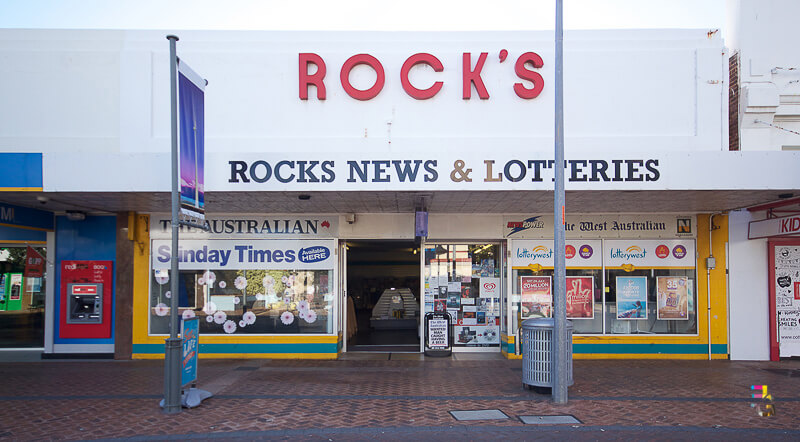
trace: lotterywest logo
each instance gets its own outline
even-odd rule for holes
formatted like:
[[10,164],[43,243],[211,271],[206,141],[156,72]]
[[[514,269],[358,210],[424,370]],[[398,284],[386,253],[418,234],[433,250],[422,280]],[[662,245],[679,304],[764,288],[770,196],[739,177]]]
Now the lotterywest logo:
[[566,259],[573,259],[576,254],[576,250],[574,246],[570,245],[566,245],[565,250],[565,255]]
[[591,246],[587,244],[580,246],[579,252],[580,256],[584,259],[590,259],[593,254],[593,250]]
[[323,261],[330,257],[330,251],[327,247],[321,246],[316,246],[312,247],[306,248],[301,248],[299,252],[299,260],[304,263],[313,263]]
[[[358,100],[365,101],[375,98],[384,88],[386,75],[382,63],[375,57],[369,54],[356,54],[346,60],[341,66],[339,78],[343,90],[351,97]],[[544,62],[536,52],[525,52],[517,57],[513,68],[517,77],[529,83],[518,82],[510,86],[518,97],[524,99],[533,99],[539,96],[544,87],[544,79],[535,69],[543,68]],[[444,81],[436,81],[429,87],[422,89],[410,82],[409,73],[415,66],[424,65],[438,73],[444,71],[445,65],[435,56],[428,53],[417,53],[407,57],[400,70],[400,79],[403,90],[410,96],[418,100],[424,100],[432,98],[439,93],[444,85]],[[327,73],[327,65],[322,57],[315,53],[299,53],[299,99],[308,100],[309,86],[315,86],[317,100],[325,100],[327,95],[325,80]],[[462,98],[466,100],[471,99],[473,86],[481,100],[489,99],[490,95],[482,78],[481,73],[487,61],[488,53],[482,52],[473,66],[471,53],[464,52],[462,56]],[[363,90],[355,88],[350,81],[350,73],[358,65],[366,65],[377,74],[373,85]],[[507,50],[503,49],[498,52],[499,64],[505,62],[509,55]]]
[[536,247],[529,251],[527,248],[518,248],[516,252],[517,257],[522,258],[534,260],[537,259],[548,259],[552,257],[553,253],[552,249],[549,248],[542,245]]
[[686,256],[687,252],[686,248],[684,246],[680,245],[676,245],[673,249],[672,253],[675,258],[680,259],[684,258]]
[[639,246],[635,245],[629,247],[624,251],[618,248],[616,249],[611,249],[610,253],[610,257],[613,258],[626,260],[637,259],[641,259],[645,258],[647,251]]

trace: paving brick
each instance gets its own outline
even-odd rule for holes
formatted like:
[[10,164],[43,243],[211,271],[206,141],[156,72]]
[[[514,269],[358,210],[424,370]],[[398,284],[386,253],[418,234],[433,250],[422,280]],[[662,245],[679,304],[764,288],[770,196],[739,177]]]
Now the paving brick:
[[[0,363],[0,398],[4,409],[0,423],[0,439],[23,440],[52,439],[56,440],[172,436],[179,438],[278,439],[370,440],[376,438],[406,440],[418,437],[434,440],[466,437],[471,440],[536,439],[558,435],[572,439],[646,438],[660,440],[707,438],[750,438],[760,434],[776,440],[800,439],[800,381],[789,372],[773,372],[766,369],[800,369],[800,361],[768,362],[691,361],[574,361],[575,385],[569,389],[570,403],[556,406],[549,396],[522,389],[520,361],[434,359],[309,361],[301,360],[200,360],[200,388],[204,383],[218,385],[218,393],[199,407],[173,415],[163,414],[157,404],[163,389],[163,363],[159,361],[123,361]],[[767,384],[775,399],[776,416],[760,418],[749,404],[752,384]],[[573,415],[584,423],[573,426],[538,426],[532,431],[515,417],[522,415]],[[449,411],[499,409],[512,419],[493,421],[456,421]],[[236,370],[245,365],[256,370]]]

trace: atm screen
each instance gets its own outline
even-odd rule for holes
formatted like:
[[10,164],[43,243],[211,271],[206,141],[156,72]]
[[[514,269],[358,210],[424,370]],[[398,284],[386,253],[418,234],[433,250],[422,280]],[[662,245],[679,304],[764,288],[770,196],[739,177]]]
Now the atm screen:
[[73,296],[72,315],[84,314],[91,314],[95,313],[95,296]]

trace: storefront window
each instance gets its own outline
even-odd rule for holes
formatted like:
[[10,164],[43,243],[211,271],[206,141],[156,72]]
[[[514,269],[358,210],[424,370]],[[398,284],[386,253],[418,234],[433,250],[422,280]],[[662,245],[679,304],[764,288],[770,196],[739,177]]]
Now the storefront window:
[[697,334],[695,251],[694,239],[679,240],[606,240],[604,246],[606,253],[606,334]]
[[[566,298],[567,319],[571,320],[576,334],[697,334],[695,248],[693,239],[655,240],[577,240],[566,241]],[[517,331],[524,319],[539,317],[552,317],[553,303],[553,261],[552,240],[515,240],[510,242],[512,272],[510,297],[513,332]]]
[[606,316],[606,334],[697,334],[696,295],[696,281],[694,269],[640,269],[629,271],[613,269],[606,272],[608,290],[606,296],[607,309]]
[[[523,320],[540,317],[552,317],[553,301],[554,254],[552,248],[553,240],[515,240],[510,242],[512,269],[511,294],[511,309],[514,332],[518,330]],[[599,334],[603,333],[602,252],[602,242],[598,240],[570,240],[565,243],[567,319],[572,320],[575,334]]]
[[[0,247],[0,348],[35,348],[44,346],[44,331],[45,297],[46,280],[44,276],[46,249],[42,247]],[[26,258],[30,258],[36,262],[36,266],[39,270],[34,273],[42,276],[30,277],[25,277],[26,269]],[[34,250],[30,254],[29,249]]]
[[[602,313],[603,309],[602,286],[602,271],[598,269],[566,269],[567,319],[572,321],[575,334],[602,334]],[[512,273],[512,309],[516,322],[516,330],[520,327],[523,320],[531,318],[544,317],[552,317],[552,282],[554,273],[552,269],[543,269],[536,271],[529,269],[515,269]]]
[[[200,334],[332,334],[334,326],[334,282],[332,241],[313,242],[268,240],[243,242],[207,240],[181,242],[182,250],[220,251],[220,256],[227,256],[226,262],[209,269],[180,270],[179,279],[179,311],[183,318],[200,317]],[[151,275],[150,306],[150,334],[169,334],[169,308],[172,296],[168,266],[168,250],[164,249],[166,241],[156,240],[153,247],[161,247],[161,259],[154,259],[154,268]],[[301,268],[277,268],[290,262]],[[188,255],[183,255],[184,260],[189,260]],[[181,263],[181,267],[193,265]]]
[[425,246],[424,267],[426,297],[425,312],[438,311],[447,311],[451,315],[454,326],[454,347],[499,347],[500,341],[501,265],[498,244],[437,244]]

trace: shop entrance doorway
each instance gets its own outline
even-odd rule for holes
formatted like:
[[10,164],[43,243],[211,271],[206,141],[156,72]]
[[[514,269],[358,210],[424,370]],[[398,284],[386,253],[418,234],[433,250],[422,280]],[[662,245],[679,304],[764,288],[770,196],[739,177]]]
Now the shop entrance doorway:
[[420,352],[419,325],[421,316],[420,301],[420,266],[419,247],[412,241],[384,240],[361,240],[346,242],[347,321],[347,351],[386,352]]

